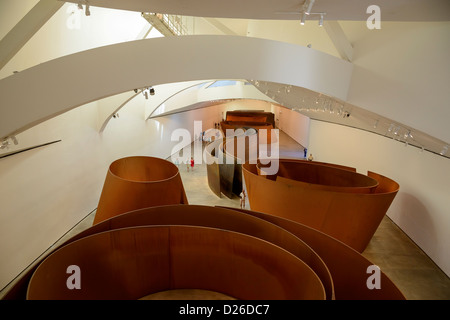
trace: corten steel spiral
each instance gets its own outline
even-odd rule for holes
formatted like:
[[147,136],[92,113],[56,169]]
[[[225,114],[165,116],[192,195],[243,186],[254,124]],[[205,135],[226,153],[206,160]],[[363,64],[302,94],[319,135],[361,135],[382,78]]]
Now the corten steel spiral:
[[[140,209],[113,217],[97,224],[71,238],[37,263],[8,293],[3,299],[139,299],[153,293],[176,289],[199,289],[219,292],[238,299],[404,299],[403,295],[387,276],[381,271],[381,289],[368,289],[366,282],[368,277],[367,269],[372,263],[347,245],[321,232],[290,220],[259,212],[231,208],[185,205],[170,205]],[[78,265],[82,273],[82,290],[69,290],[66,285],[68,265]]]
[[[240,233],[213,228],[190,226],[144,226],[118,229],[97,234],[75,241],[52,254],[39,265],[30,281],[27,294],[27,299],[113,299],[118,300],[139,299],[150,294],[173,289],[193,288],[218,292],[242,300],[276,299],[325,299],[325,293],[320,279],[303,261],[287,251],[266,241]],[[75,263],[81,269],[81,289],[69,289],[66,285],[67,275],[66,270],[67,266]]]
[[264,167],[257,164],[243,163],[242,168],[251,210],[267,213],[297,222],[319,230],[345,243],[359,252],[363,252],[382,220],[398,191],[400,187],[395,181],[370,171],[366,176],[328,164],[299,160],[292,160],[280,159],[278,174],[263,175]]
[[96,224],[106,219],[129,211],[152,206],[175,204],[187,204],[188,202],[179,172],[178,167],[169,161],[153,157],[135,156],[118,159],[111,164],[108,170],[93,223]]
[[74,237],[70,241],[83,238],[89,235],[110,230],[136,226],[157,225],[190,225],[222,229],[240,233],[259,238],[276,245],[290,252],[303,261],[319,278],[324,288],[327,299],[334,299],[334,294],[333,283],[328,269],[320,257],[305,243],[302,240],[283,229],[273,224],[258,218],[243,214],[230,208],[222,208],[206,206],[192,205],[179,205],[177,206],[168,206],[154,207],[137,210],[121,215],[115,217],[96,225]]

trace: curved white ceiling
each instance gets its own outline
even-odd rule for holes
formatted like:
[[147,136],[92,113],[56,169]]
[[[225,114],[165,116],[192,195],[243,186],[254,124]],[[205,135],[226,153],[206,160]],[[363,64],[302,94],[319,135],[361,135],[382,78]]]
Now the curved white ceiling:
[[62,57],[36,66],[0,80],[0,104],[2,111],[0,119],[0,137],[16,134],[39,123],[84,104],[117,94],[139,88],[160,84],[193,80],[216,79],[254,79],[289,84],[302,87],[340,99],[346,100],[353,68],[351,63],[312,49],[292,44],[269,40],[235,36],[183,36],[132,41],[93,49]]
[[[87,1],[93,6],[142,12],[165,13],[190,16],[232,18],[286,20],[300,20],[300,14],[295,14],[301,10],[305,0],[183,0],[94,0]],[[356,20],[363,21],[368,19],[367,8],[371,5],[378,5],[382,12],[382,21],[450,21],[450,1],[446,0],[331,0],[315,0],[312,12],[326,12],[326,20]],[[78,3],[78,0],[71,0],[66,2]]]

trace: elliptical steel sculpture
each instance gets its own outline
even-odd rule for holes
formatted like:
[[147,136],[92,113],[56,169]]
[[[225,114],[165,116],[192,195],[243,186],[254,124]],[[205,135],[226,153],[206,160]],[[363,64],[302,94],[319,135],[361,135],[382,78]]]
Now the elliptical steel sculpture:
[[107,173],[94,220],[94,224],[98,223],[113,216],[137,209],[155,206],[173,204],[187,204],[188,202],[182,182],[178,167],[169,161],[154,157],[135,156],[118,159],[111,164]]
[[258,164],[244,163],[242,168],[251,210],[264,212],[298,222],[323,232],[345,243],[359,252],[363,252],[381,222],[397,193],[399,189],[399,184],[388,178],[373,172],[368,172],[367,176],[356,173],[356,170],[342,167],[331,164],[306,161],[302,160],[280,159],[279,164],[279,172],[275,175],[264,175],[264,167]]
[[[3,299],[140,299],[159,292],[181,289],[197,289],[222,293],[232,298],[245,300],[290,299],[338,300],[405,299],[404,295],[384,273],[380,271],[381,289],[374,289],[367,286],[368,270],[372,263],[355,250],[341,241],[317,229],[278,215],[226,207],[215,207],[183,204],[153,205],[121,213],[115,211],[109,215],[107,209],[102,218],[91,227],[71,238],[38,261],[5,295]],[[375,175],[374,179],[357,176],[350,179],[356,186],[359,195],[371,195],[389,193],[391,180]],[[67,268],[74,265],[81,271],[81,285],[79,289],[69,288]],[[129,162],[142,168],[133,167],[126,175],[139,181],[139,175],[148,178],[141,169],[146,167],[145,161]],[[151,170],[158,170],[158,164],[169,171],[161,170],[162,174],[173,171],[165,162],[152,159],[150,162],[157,165]],[[138,188],[127,191],[137,200],[147,195]],[[328,183],[331,189],[342,187],[349,181],[336,179],[334,184]],[[253,170],[253,178],[276,183],[273,176],[258,177]],[[112,166],[113,172],[127,172],[126,166],[120,170]],[[327,165],[328,169],[342,170],[341,166]],[[178,194],[185,198],[182,182]],[[341,172],[340,177],[348,177],[351,171]],[[101,197],[106,198],[116,194],[105,192]],[[293,163],[283,165],[282,172]],[[244,164],[244,175],[248,169],[248,164]],[[132,195],[132,190],[137,190],[140,194]],[[165,184],[163,191],[167,188],[173,184]],[[255,169],[256,173],[264,168]]]

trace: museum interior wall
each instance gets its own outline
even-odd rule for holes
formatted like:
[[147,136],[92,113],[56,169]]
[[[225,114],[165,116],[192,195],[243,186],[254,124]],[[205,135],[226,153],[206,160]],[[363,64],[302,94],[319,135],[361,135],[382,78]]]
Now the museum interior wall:
[[[146,155],[167,158],[177,142],[171,142],[169,133],[177,128],[184,127],[193,133],[193,120],[202,120],[205,126],[212,126],[227,109],[206,108],[152,120],[144,121],[152,107],[141,97],[121,109],[119,118],[111,119],[100,135],[99,130],[101,102],[92,102],[43,122],[17,136],[20,145],[16,148],[62,140],[48,146],[0,159],[0,200],[2,204],[0,231],[0,257],[9,257],[1,260],[0,288],[6,285],[65,233],[96,208],[108,167],[113,160],[132,155]],[[448,34],[450,28],[448,24],[420,24],[420,37],[415,35],[419,24],[413,24],[399,30],[393,25],[367,38],[353,35],[355,52],[354,70],[348,98],[350,102],[377,110],[382,114],[401,120],[446,140],[450,140],[445,121],[450,118],[447,106],[450,92],[444,87],[450,74],[447,61],[450,43],[442,34]],[[443,271],[450,275],[450,259],[448,255],[450,216],[447,201],[447,195],[450,167],[448,159],[410,147],[405,147],[396,141],[354,129],[312,120],[309,135],[308,148],[318,161],[331,162],[355,167],[360,172],[365,173],[369,170],[388,176],[402,186],[387,214],[431,257]],[[54,58],[99,46],[135,39],[142,30],[142,24],[135,25],[128,34],[123,34],[119,22],[115,31],[108,27],[118,19],[140,21],[133,12],[120,17],[105,15],[103,21],[82,19],[82,23],[96,24],[77,33],[66,28],[67,11],[61,10],[46,24],[0,72],[1,78]],[[391,67],[399,65],[397,60],[389,64],[392,51],[403,57],[399,71]],[[441,35],[442,42],[432,40],[435,32]],[[343,29],[351,27],[349,23],[343,23]],[[392,105],[400,106],[398,113]],[[87,30],[97,30],[94,35]]]

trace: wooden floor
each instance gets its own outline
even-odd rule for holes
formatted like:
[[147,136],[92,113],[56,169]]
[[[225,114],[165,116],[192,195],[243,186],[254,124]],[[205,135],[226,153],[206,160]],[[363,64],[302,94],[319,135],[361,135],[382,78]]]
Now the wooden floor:
[[[370,242],[363,255],[379,267],[399,288],[409,300],[450,300],[450,278],[436,266],[426,254],[412,242],[410,238],[395,225],[389,218],[385,217]],[[225,197],[219,198],[208,188],[205,164],[196,164],[195,169],[188,172],[186,166],[180,165],[179,168],[189,203],[202,205],[240,207],[239,198],[229,199]],[[287,135],[280,131],[280,157],[289,158],[303,158],[303,148]],[[63,237],[56,245],[85,229],[91,226],[95,214],[95,210]],[[187,297],[181,292],[166,292],[142,298],[145,299],[157,299]],[[194,298],[208,297],[213,299],[218,296],[205,296],[205,292],[199,292]],[[202,142],[194,142],[191,147],[202,147]],[[0,293],[0,298],[7,291],[8,287]]]

